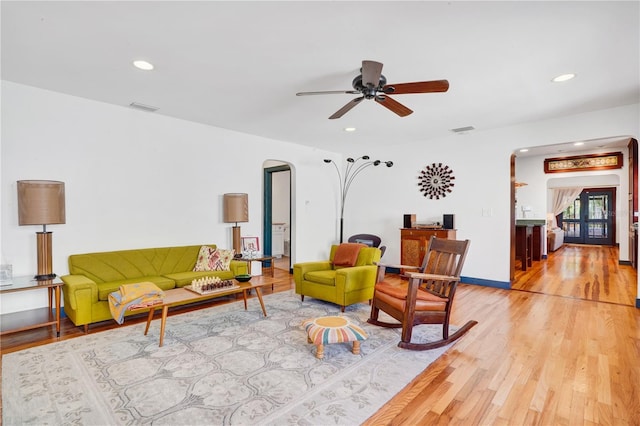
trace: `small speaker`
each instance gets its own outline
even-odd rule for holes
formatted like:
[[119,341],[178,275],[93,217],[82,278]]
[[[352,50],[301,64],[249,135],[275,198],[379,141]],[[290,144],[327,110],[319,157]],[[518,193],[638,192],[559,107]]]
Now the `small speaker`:
[[455,229],[455,215],[453,214],[444,214],[443,217],[443,228],[446,229]]
[[411,228],[414,226],[416,218],[416,215],[414,214],[405,214],[404,217],[403,227],[406,228]]

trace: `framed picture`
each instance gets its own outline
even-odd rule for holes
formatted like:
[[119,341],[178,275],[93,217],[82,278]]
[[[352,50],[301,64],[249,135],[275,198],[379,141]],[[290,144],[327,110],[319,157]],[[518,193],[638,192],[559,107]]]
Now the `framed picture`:
[[599,170],[616,169],[623,167],[623,156],[621,152],[610,152],[612,153],[575,156],[552,158],[548,158],[544,160],[544,173],[570,172]]
[[256,252],[260,250],[259,245],[259,238],[257,237],[242,237],[242,251],[245,252]]

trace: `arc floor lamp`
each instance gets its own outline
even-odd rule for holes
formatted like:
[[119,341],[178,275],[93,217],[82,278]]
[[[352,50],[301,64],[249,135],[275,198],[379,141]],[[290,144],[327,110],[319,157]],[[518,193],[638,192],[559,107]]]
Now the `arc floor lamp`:
[[46,231],[46,225],[53,224],[62,224],[66,223],[65,200],[65,182],[45,180],[23,180],[17,182],[19,225],[43,225],[43,232],[37,232],[37,274],[34,279],[41,280],[51,280],[57,276],[52,270],[52,232]]
[[323,161],[328,164],[331,163],[333,164],[337,173],[340,184],[340,243],[343,242],[344,209],[349,189],[354,179],[365,169],[371,166],[377,166],[384,163],[387,167],[393,167],[393,161],[370,160],[369,155],[364,155],[354,160],[352,157],[346,159],[347,163],[344,169],[344,173],[341,173],[338,167],[334,161],[330,159],[324,159]]

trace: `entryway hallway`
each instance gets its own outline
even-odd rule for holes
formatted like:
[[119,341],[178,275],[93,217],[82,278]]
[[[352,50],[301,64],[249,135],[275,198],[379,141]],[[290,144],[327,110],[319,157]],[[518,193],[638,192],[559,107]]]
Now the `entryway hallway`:
[[618,261],[619,257],[618,247],[612,246],[594,245],[565,244],[560,249],[549,254],[546,260],[536,261],[525,271],[516,268],[515,279],[511,289],[544,294],[611,303],[631,306],[635,306],[637,287],[637,272],[631,265],[620,265]]

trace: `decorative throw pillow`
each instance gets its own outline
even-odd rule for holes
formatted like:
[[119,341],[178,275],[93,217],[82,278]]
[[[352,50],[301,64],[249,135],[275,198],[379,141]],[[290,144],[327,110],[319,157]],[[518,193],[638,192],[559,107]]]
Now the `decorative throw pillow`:
[[353,267],[356,263],[360,249],[367,246],[365,244],[357,243],[343,243],[338,246],[335,252],[333,262],[334,266],[349,267]]
[[214,266],[212,262],[213,256],[216,249],[208,246],[201,246],[198,256],[197,261],[193,270],[196,271],[212,271]]
[[218,271],[230,271],[230,262],[234,257],[235,251],[234,249],[228,250],[221,249],[217,249],[212,256],[213,270]]

